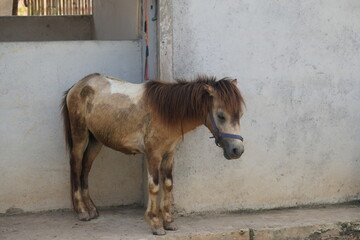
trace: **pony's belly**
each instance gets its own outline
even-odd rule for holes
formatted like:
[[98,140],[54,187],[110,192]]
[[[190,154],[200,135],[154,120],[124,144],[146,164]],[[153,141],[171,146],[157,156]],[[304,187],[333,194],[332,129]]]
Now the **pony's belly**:
[[114,148],[113,149],[121,152],[125,154],[139,154],[144,153],[144,151],[142,147],[137,145],[131,145],[124,143],[126,144],[115,144],[112,146],[107,146],[112,148]]
[[145,150],[143,138],[140,133],[137,133],[125,136],[117,135],[117,134],[113,132],[105,135],[103,131],[102,134],[94,134],[97,140],[104,144],[104,145],[108,147],[126,154],[137,154],[144,153],[144,148]]
[[117,148],[111,147],[112,148],[117,151],[119,151],[125,154],[137,154],[144,153],[139,150],[140,149],[132,148],[124,147],[120,146],[115,147]]

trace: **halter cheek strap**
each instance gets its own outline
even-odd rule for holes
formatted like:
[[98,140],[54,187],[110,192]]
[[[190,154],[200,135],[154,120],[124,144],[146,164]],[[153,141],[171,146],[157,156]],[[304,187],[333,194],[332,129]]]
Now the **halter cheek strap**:
[[209,114],[212,125],[214,132],[213,137],[209,137],[211,138],[215,138],[215,141],[216,145],[220,147],[219,141],[221,137],[230,138],[238,139],[242,141],[243,141],[243,137],[242,136],[233,134],[225,133],[220,132],[220,131],[217,126],[214,119],[213,114],[210,112]]

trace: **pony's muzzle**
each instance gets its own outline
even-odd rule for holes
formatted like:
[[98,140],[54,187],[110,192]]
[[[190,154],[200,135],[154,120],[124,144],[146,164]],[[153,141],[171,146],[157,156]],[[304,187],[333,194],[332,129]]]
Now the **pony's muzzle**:
[[220,145],[222,146],[224,153],[224,157],[229,160],[233,159],[237,159],[240,158],[244,151],[244,146],[242,142],[238,140],[227,140],[221,139],[220,141]]

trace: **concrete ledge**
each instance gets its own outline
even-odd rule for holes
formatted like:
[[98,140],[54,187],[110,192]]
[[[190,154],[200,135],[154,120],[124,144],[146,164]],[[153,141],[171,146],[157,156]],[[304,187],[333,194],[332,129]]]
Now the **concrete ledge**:
[[172,236],[158,237],[158,239],[167,240],[218,240],[247,240],[252,239],[250,233],[249,229],[244,229],[246,230],[242,230],[235,232],[228,232],[216,233],[202,234],[198,234],[182,236]]
[[53,41],[76,40],[89,40],[93,39],[93,17],[89,15],[83,16],[38,16],[24,17],[20,16],[0,17],[0,27],[1,31],[0,38],[0,42],[29,41]]
[[353,222],[343,222],[329,224],[308,226],[303,226],[286,228],[270,228],[266,229],[250,230],[251,234],[251,239],[255,240],[256,239],[282,240],[283,239],[329,239],[360,239],[360,221]]
[[72,212],[47,212],[32,214],[23,214],[8,216],[4,215],[0,217],[0,239],[4,240],[17,239],[74,239],[81,240],[104,239],[108,240],[117,239],[131,239],[192,240],[256,240],[261,239],[272,240],[305,239],[309,240],[320,239],[342,239],[347,240],[360,239],[360,205],[355,204],[332,206],[308,209],[295,209],[273,210],[263,212],[192,216],[176,218],[179,230],[175,232],[167,232],[167,235],[158,237],[152,235],[149,228],[145,222],[143,215],[144,209],[137,209],[127,208],[106,210],[100,211],[101,216],[97,219],[89,222],[81,222],[77,220]]
[[201,234],[190,234],[182,236],[167,236],[161,237],[158,239],[169,240],[220,240],[269,240],[288,240],[292,239],[296,240],[301,239],[311,240],[320,239],[340,239],[347,240],[360,239],[360,221],[353,222],[342,222],[330,224],[307,226],[276,228],[252,229],[242,229],[235,231]]

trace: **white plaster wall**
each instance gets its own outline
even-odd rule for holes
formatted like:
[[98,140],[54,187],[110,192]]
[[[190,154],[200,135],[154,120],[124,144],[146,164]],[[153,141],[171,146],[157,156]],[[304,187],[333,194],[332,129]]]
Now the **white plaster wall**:
[[245,115],[241,121],[242,133],[245,139],[245,152],[240,160],[226,161],[221,152],[209,138],[210,132],[203,127],[186,137],[175,159],[174,194],[175,204],[179,211],[189,212],[200,211],[272,208],[310,204],[343,202],[360,198],[360,22],[360,2],[356,0],[301,1],[235,0],[220,1],[216,0],[173,1],[173,77],[191,78],[200,72],[221,77],[236,77],[247,104]]
[[[141,47],[138,41],[107,42],[95,41],[70,41],[63,42],[0,43],[0,213],[4,213],[10,208],[20,208],[26,211],[33,211],[64,208],[71,208],[70,195],[69,159],[65,149],[62,120],[59,107],[62,97],[62,93],[87,74],[95,72],[105,73],[132,82],[142,82],[141,57]],[[99,206],[106,206],[142,203],[142,179],[143,165],[141,156],[127,156],[104,147],[95,161],[90,176],[89,185],[94,202]]]
[[0,3],[0,16],[11,16],[12,14],[12,9],[13,1],[11,0],[1,0]]

